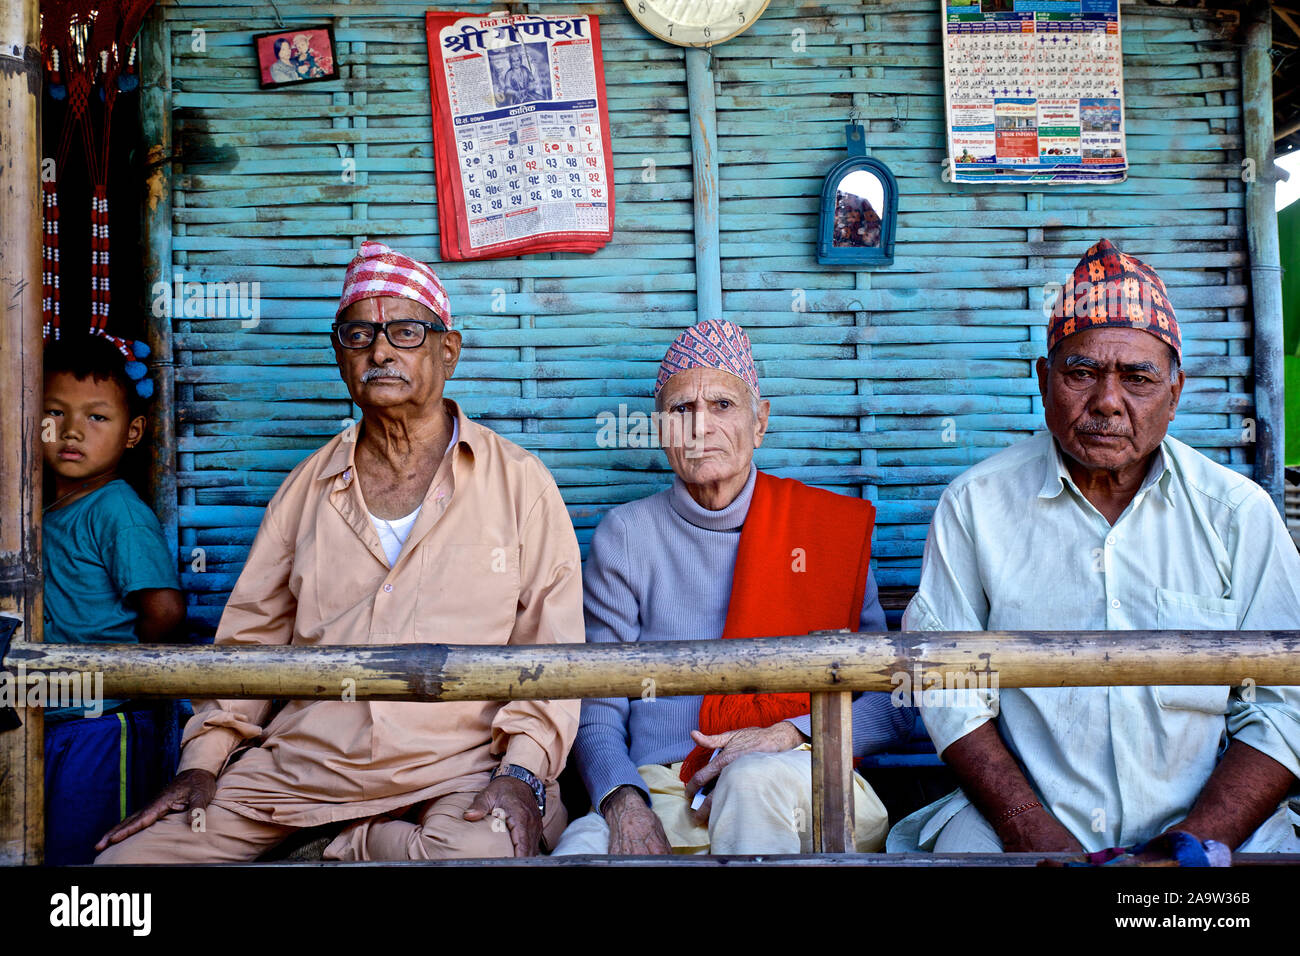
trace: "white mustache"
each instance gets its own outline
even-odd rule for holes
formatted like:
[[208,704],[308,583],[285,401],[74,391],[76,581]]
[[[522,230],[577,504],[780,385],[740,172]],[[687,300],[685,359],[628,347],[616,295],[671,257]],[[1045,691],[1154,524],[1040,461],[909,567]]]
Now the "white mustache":
[[389,367],[375,367],[366,370],[361,377],[361,382],[364,384],[380,378],[396,378],[409,384],[409,377],[403,372],[398,369]]

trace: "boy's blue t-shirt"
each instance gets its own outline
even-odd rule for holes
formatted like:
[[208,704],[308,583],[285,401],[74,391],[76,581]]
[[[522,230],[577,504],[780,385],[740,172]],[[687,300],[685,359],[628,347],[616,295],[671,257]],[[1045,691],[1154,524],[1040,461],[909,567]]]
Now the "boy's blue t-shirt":
[[[138,614],[126,601],[127,594],[143,589],[180,588],[176,566],[156,516],[125,481],[116,478],[83,498],[43,515],[44,640],[53,643],[139,643],[134,627]],[[78,707],[48,708],[44,714],[47,720],[82,716],[85,709]],[[121,700],[104,700],[105,710],[121,704]]]

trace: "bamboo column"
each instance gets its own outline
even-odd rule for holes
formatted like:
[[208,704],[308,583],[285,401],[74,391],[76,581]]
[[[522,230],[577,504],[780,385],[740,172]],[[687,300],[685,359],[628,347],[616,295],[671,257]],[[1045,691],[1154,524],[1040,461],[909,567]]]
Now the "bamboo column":
[[1246,182],[1246,237],[1249,256],[1254,337],[1255,415],[1255,479],[1270,495],[1279,511],[1284,514],[1284,485],[1285,413],[1283,395],[1283,320],[1279,232],[1275,203],[1276,172],[1274,154],[1272,61],[1269,53],[1272,40],[1272,14],[1270,4],[1256,0],[1244,15],[1245,43],[1242,52],[1243,122],[1245,157],[1254,161],[1254,180]]
[[[41,82],[38,0],[7,0],[0,9],[0,189],[0,393],[0,615],[22,620],[21,634],[28,643],[41,641],[40,543],[39,532],[41,458],[39,451],[42,343],[42,225],[40,208],[39,101]],[[40,710],[21,710],[21,727],[0,732],[0,864],[41,863],[43,838],[43,722]]]
[[697,322],[723,319],[721,282],[719,216],[719,180],[714,79],[711,67],[711,53],[708,49],[686,48],[685,53],[687,88],[690,118],[694,192],[693,199],[696,260]]
[[[143,216],[143,267],[146,301],[153,303],[156,284],[172,285],[172,141],[170,29],[161,9],[154,7],[143,26],[139,39],[141,91],[140,111],[142,144],[146,151],[146,183]],[[147,337],[156,389],[150,412],[149,446],[151,451],[150,476],[151,505],[159,519],[174,558],[179,552],[178,505],[176,466],[176,431],[172,320],[170,314],[157,315],[151,310],[148,318]]]

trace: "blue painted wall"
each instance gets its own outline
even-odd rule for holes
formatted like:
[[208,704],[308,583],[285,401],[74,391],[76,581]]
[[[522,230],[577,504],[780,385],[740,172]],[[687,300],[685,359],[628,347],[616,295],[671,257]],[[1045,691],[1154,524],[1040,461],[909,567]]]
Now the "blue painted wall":
[[[720,171],[720,249],[724,313],[749,329],[774,419],[759,467],[877,502],[876,569],[882,586],[914,586],[930,513],[945,483],[963,469],[1042,426],[1032,366],[1043,350],[1042,284],[1062,280],[1084,249],[1102,235],[1161,270],[1183,326],[1190,382],[1173,433],[1249,474],[1242,419],[1252,414],[1244,229],[1239,54],[1217,21],[1200,12],[1133,3],[1123,7],[1130,178],[1119,186],[1042,188],[955,185],[941,180],[945,146],[938,0],[812,3],[774,0],[754,28],[712,52]],[[596,448],[598,413],[649,408],[654,372],[669,340],[696,317],[690,126],[683,52],[649,37],[617,3],[516,3],[515,12],[595,12],[601,20],[616,172],[617,229],[601,253],[439,265],[423,3],[278,3],[288,26],[333,22],[344,73],[337,81],[259,92],[250,37],[279,28],[268,5],[232,0],[219,6],[164,3],[156,10],[171,31],[172,125],[180,159],[174,179],[172,267],[192,281],[260,282],[260,324],[251,329],[219,316],[175,319],[181,560],[203,546],[207,570],[186,575],[196,621],[214,625],[271,493],[287,471],[353,414],[326,339],[346,261],[365,237],[387,241],[430,262],[446,281],[467,352],[449,392],[481,420],[541,455],[559,481],[584,547],[606,508],[663,487],[667,465],[657,450]],[[900,184],[896,264],[873,273],[816,264],[815,231],[821,177],[844,154],[843,126],[854,108],[868,127],[868,151],[889,164]],[[445,9],[490,11],[504,4],[461,3]],[[355,182],[341,177],[348,158],[355,160]]]

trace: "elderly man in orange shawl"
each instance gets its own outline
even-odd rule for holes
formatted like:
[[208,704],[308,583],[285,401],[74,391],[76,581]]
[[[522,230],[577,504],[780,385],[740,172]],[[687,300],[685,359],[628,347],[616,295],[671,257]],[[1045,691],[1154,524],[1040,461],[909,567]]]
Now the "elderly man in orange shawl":
[[[739,326],[714,319],[684,331],[669,348],[655,386],[661,440],[676,476],[670,489],[610,510],[595,532],[583,580],[588,642],[688,640],[794,635],[821,629],[886,630],[869,562],[874,509],[868,501],[842,496],[757,471],[752,460],[768,429],[770,405],[761,398],[749,340]],[[639,854],[668,853],[769,854],[811,851],[811,762],[808,694],[771,694],[660,698],[648,693],[641,699],[585,699],[574,754],[595,809],[565,830],[556,854]],[[860,695],[853,707],[854,753],[861,756],[909,736],[916,715],[881,693]],[[855,773],[855,847],[865,852],[881,848],[887,825],[885,809],[865,781]]]

